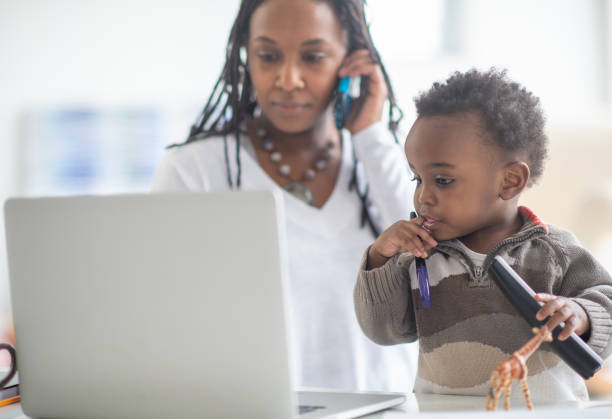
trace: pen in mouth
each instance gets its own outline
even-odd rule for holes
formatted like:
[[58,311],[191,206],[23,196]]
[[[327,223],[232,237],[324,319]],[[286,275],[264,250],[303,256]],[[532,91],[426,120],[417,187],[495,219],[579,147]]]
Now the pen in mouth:
[[427,218],[425,218],[425,219],[421,225],[421,227],[430,233],[432,229],[437,222],[438,221],[433,219]]
[[[430,233],[432,228],[438,221],[434,219],[425,216],[424,218],[423,216],[423,221],[420,225],[421,227]],[[413,210],[410,214],[410,219],[418,218],[418,214],[414,211]]]

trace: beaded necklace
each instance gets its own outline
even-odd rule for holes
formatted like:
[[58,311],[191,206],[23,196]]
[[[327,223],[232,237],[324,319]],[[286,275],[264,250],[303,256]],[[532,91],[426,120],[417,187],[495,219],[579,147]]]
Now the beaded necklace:
[[313,167],[306,169],[301,177],[294,177],[291,166],[282,162],[283,156],[281,152],[277,150],[275,144],[269,137],[265,128],[261,127],[256,130],[257,137],[263,141],[263,149],[269,153],[270,160],[277,165],[278,173],[291,181],[281,187],[304,202],[312,206],[316,206],[314,195],[312,191],[304,182],[311,181],[315,179],[317,172],[321,172],[327,168],[332,157],[332,150],[335,146],[335,142],[330,140],[326,144],[320,151],[320,155],[316,160]]

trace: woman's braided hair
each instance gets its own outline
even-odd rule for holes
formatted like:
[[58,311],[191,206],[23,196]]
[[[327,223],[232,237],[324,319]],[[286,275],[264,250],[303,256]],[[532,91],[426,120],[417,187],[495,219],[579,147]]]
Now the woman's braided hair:
[[[190,133],[185,142],[172,145],[168,147],[175,147],[214,136],[222,136],[224,140],[227,181],[231,188],[240,188],[241,178],[240,148],[243,122],[247,119],[253,117],[257,106],[252,83],[248,73],[247,56],[246,49],[248,40],[250,20],[255,11],[265,0],[242,0],[240,7],[229,36],[224,67],[201,113],[191,128]],[[312,0],[328,3],[336,13],[342,27],[347,31],[349,43],[348,53],[361,49],[367,49],[375,62],[379,63],[388,89],[389,105],[389,128],[397,141],[397,129],[403,114],[396,101],[388,75],[372,42],[370,33],[365,18],[364,5],[366,0]],[[379,234],[371,219],[368,209],[368,185],[359,185],[357,173],[357,160],[355,159],[354,172],[348,187],[355,190],[360,199],[362,206],[361,226],[368,224],[375,236]],[[227,139],[228,134],[236,137],[236,161],[237,173],[233,180],[230,166]]]

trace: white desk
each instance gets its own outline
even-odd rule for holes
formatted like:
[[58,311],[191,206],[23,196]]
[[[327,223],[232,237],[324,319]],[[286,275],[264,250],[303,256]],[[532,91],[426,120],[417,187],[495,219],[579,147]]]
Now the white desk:
[[[524,418],[528,412],[524,403],[515,403],[507,413],[501,409],[494,413],[485,411],[486,398],[480,397],[406,394],[407,400],[402,406],[367,416],[367,418],[392,419],[405,419],[417,417],[422,417],[430,419],[447,418],[488,418],[492,416],[506,418]],[[594,401],[583,403],[562,402],[554,404],[534,401],[534,410],[527,416],[537,418],[572,419],[612,419],[612,401]],[[29,419],[22,412],[19,404],[0,407],[0,419]]]
[[407,401],[401,406],[368,416],[368,418],[395,419],[405,419],[420,416],[432,419],[443,418],[488,418],[492,416],[507,418],[523,418],[527,415],[537,418],[572,419],[595,418],[608,419],[612,418],[612,401],[568,402],[560,402],[556,403],[533,401],[534,409],[531,413],[526,408],[524,401],[511,403],[511,410],[507,412],[503,410],[503,398],[496,412],[485,411],[486,397],[455,396],[424,394],[406,394]]

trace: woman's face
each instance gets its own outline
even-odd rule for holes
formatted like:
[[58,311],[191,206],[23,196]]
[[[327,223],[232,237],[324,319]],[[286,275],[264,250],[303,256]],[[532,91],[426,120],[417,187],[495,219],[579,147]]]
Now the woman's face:
[[337,72],[347,52],[347,43],[345,34],[333,10],[327,3],[311,0],[267,0],[256,9],[251,18],[248,46],[248,62],[251,79],[257,96],[257,101],[267,119],[279,130],[290,133],[298,133],[312,128],[328,107],[332,91],[337,83]]

